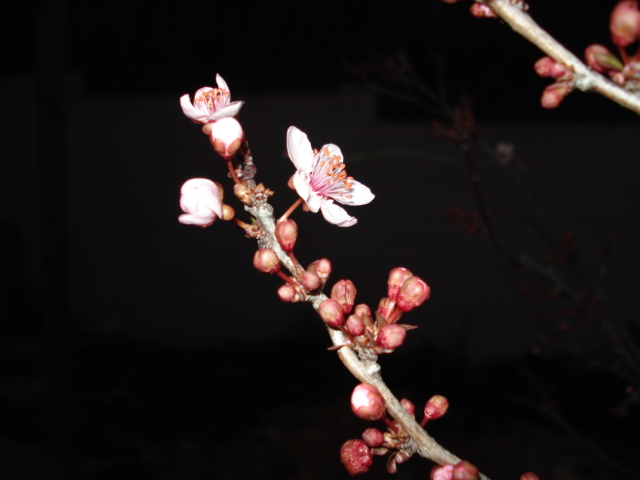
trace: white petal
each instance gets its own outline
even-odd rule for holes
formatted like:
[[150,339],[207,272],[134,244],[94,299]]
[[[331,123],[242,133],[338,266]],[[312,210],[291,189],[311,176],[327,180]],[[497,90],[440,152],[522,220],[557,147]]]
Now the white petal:
[[349,216],[345,210],[337,205],[330,199],[323,198],[321,202],[321,210],[324,217],[327,221],[340,227],[349,227],[355,225],[357,222],[357,218]]
[[312,170],[314,154],[310,143],[306,134],[292,125],[287,132],[287,150],[290,158],[296,168],[307,174],[311,173]]
[[180,99],[180,103],[184,114],[189,118],[200,123],[206,123],[206,114],[198,108],[194,107],[192,103],[189,98],[189,94],[184,94]]
[[222,77],[218,74],[216,74],[216,80],[218,88],[230,92],[230,91],[226,83]]
[[[222,207],[219,196],[217,187],[215,187],[217,193],[214,193],[205,187],[199,187],[197,190],[198,197],[202,205],[203,205],[209,210],[215,213],[218,217],[222,217]],[[201,211],[201,207],[197,210]]]
[[352,180],[352,186],[348,194],[337,197],[332,197],[337,201],[342,204],[347,205],[351,205],[355,206],[364,205],[369,203],[376,197],[372,193],[370,189],[358,181]]
[[298,170],[293,176],[293,181],[295,189],[298,194],[307,204],[311,211],[315,213],[319,210],[320,206],[317,202],[310,204],[312,200],[316,197],[315,193],[311,189],[309,183],[309,177],[302,172]]
[[214,113],[206,118],[207,122],[211,122],[227,117],[235,117],[239,112],[244,103],[243,101],[236,101],[218,110]]
[[204,217],[199,215],[193,214],[181,214],[178,219],[180,223],[190,225],[194,225],[202,227],[206,227],[211,225],[214,221],[216,216],[212,215],[208,217]]

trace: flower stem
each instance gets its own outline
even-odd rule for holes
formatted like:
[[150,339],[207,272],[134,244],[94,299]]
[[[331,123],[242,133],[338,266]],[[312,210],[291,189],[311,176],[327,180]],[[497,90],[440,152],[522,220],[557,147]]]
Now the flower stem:
[[287,220],[288,216],[303,202],[303,198],[298,198],[289,208],[280,218],[278,221],[283,221]]
[[233,164],[232,160],[228,160],[226,161],[230,174],[231,177],[237,185],[242,183],[238,178],[236,174],[234,165]]

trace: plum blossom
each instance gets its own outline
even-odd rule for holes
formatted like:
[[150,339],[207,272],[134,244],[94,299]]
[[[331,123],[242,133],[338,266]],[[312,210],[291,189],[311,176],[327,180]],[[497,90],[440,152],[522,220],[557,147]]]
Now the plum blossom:
[[181,106],[185,115],[193,121],[199,123],[207,124],[225,117],[235,117],[239,112],[244,103],[243,101],[230,102],[230,92],[228,86],[219,74],[216,75],[217,88],[207,87],[200,88],[196,93],[192,104],[187,93],[180,98]]
[[369,188],[347,176],[341,150],[335,144],[326,144],[318,151],[313,150],[306,134],[292,125],[287,131],[287,148],[289,156],[297,170],[293,177],[293,183],[297,192],[306,203],[309,209],[314,213],[320,210],[327,221],[341,227],[348,227],[353,225],[358,221],[346,213],[344,209],[334,203],[334,201],[346,205],[364,205],[372,201],[374,197]]
[[208,227],[218,218],[222,218],[222,206],[221,193],[218,187],[213,181],[203,178],[194,178],[186,181],[182,186],[181,190],[180,207],[185,213],[179,216],[178,222],[189,225],[194,225],[202,227]]

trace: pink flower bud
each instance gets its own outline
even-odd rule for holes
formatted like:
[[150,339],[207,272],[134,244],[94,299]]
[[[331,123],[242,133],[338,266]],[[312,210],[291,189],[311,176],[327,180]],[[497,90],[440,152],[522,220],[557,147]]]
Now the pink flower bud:
[[424,281],[418,277],[414,276],[407,279],[403,284],[400,290],[397,300],[397,305],[399,309],[405,312],[421,305],[424,301],[428,299],[430,295],[430,289]]
[[478,480],[479,476],[479,472],[477,467],[469,462],[467,461],[463,460],[455,465],[452,472],[452,480]]
[[380,300],[377,311],[377,313],[386,318],[387,318],[390,312],[391,302],[390,298],[385,297]]
[[470,12],[474,17],[479,18],[492,18],[497,16],[488,6],[478,3],[473,3],[470,8]]
[[364,322],[362,318],[352,313],[346,320],[344,329],[351,335],[356,336],[363,335],[365,331],[365,326]]
[[402,285],[405,281],[413,275],[409,270],[403,267],[397,267],[392,269],[389,275],[388,280],[388,298],[395,301]]
[[424,415],[427,420],[434,420],[439,418],[443,416],[447,411],[449,407],[449,403],[446,397],[439,395],[433,395],[427,402],[424,409]]
[[520,480],[539,480],[539,477],[535,474],[531,472],[527,472],[523,474],[522,474],[520,478]]
[[351,398],[351,408],[354,414],[365,420],[372,421],[379,420],[384,417],[386,410],[384,399],[375,387],[370,384],[362,383],[354,388]]
[[558,107],[562,101],[572,90],[572,86],[565,82],[556,82],[546,87],[543,92],[541,99],[541,106],[546,109],[553,109]]
[[203,178],[194,178],[186,181],[182,186],[181,190],[180,207],[185,213],[181,215],[178,219],[180,223],[204,227],[208,227],[214,222],[216,218],[222,218],[222,191],[216,182]]
[[637,41],[640,28],[640,13],[638,10],[638,2],[635,0],[622,0],[616,4],[612,11],[609,24],[613,43],[621,47],[626,47]]
[[279,288],[277,292],[280,299],[285,302],[292,302],[296,296],[297,293],[293,286],[289,284],[284,284]]
[[360,317],[364,317],[365,316],[371,318],[371,311],[369,307],[365,304],[360,304],[356,306],[354,310],[354,314]]
[[220,156],[226,160],[230,160],[237,152],[241,146],[244,140],[244,133],[239,122],[232,117],[225,117],[211,124],[210,140],[214,149]]
[[278,272],[280,269],[280,263],[278,258],[276,252],[271,249],[258,249],[254,255],[253,263],[255,268],[262,272],[272,274]]
[[376,339],[376,345],[382,348],[385,352],[389,353],[403,344],[406,337],[406,330],[401,325],[395,324],[390,324],[381,328]]
[[317,273],[309,271],[305,271],[300,277],[300,282],[307,292],[313,292],[320,289],[322,286],[322,282],[320,278]]
[[544,77],[550,77],[555,79],[571,74],[572,72],[569,68],[562,64],[547,56],[546,56],[539,59],[534,65],[534,69],[539,76]]
[[608,50],[605,46],[597,44],[591,44],[585,51],[585,59],[588,65],[594,70],[600,73],[611,70],[619,71],[623,69],[623,66],[619,59]]
[[351,439],[343,444],[340,450],[340,459],[343,464],[350,475],[354,476],[362,474],[368,471],[373,462],[373,458],[370,449],[362,440],[356,439]]
[[321,259],[313,262],[309,265],[308,270],[313,271],[317,273],[321,280],[326,281],[328,278],[332,270],[331,262],[327,259]]
[[344,316],[342,306],[334,300],[330,299],[326,299],[320,304],[318,308],[318,312],[320,316],[325,323],[331,327],[336,328],[340,327],[344,322]]
[[279,221],[276,226],[275,235],[277,240],[284,251],[289,252],[293,250],[297,239],[298,231],[297,224],[293,220],[287,219],[289,220]]
[[384,442],[384,434],[379,430],[375,428],[368,428],[363,432],[362,437],[366,444],[371,447],[377,447],[381,446]]
[[354,305],[357,291],[355,286],[351,280],[340,280],[331,288],[331,298],[338,302],[343,307],[343,311],[346,315],[351,311]]
[[452,480],[452,477],[454,465],[450,464],[440,466],[436,466],[432,469],[430,479],[433,480]]
[[401,403],[402,407],[411,415],[413,416],[415,412],[415,406],[410,400],[406,399],[402,399],[400,403]]

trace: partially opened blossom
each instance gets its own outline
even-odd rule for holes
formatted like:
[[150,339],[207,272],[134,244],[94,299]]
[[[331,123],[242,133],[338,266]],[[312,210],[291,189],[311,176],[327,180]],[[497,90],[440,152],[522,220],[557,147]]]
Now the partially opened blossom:
[[210,123],[225,117],[235,117],[239,112],[244,102],[240,101],[230,102],[230,92],[226,83],[218,73],[216,77],[218,88],[204,87],[198,90],[195,95],[192,104],[187,93],[180,98],[181,106],[185,115],[196,123]]
[[214,149],[220,156],[226,160],[231,159],[237,152],[241,146],[244,140],[244,132],[239,122],[232,117],[224,118],[206,126],[210,128],[210,140]]
[[334,203],[334,201],[345,205],[363,205],[372,201],[374,197],[369,188],[347,176],[345,169],[341,150],[335,144],[326,144],[318,152],[314,152],[306,134],[294,126],[288,128],[287,137],[287,147],[289,156],[297,170],[293,177],[293,183],[297,192],[312,212],[322,211],[324,218],[331,223],[341,227],[348,227],[353,225],[358,221],[346,213],[344,209]]
[[178,219],[180,223],[205,227],[210,226],[217,218],[222,218],[222,208],[221,193],[218,187],[213,181],[203,178],[193,178],[185,182],[181,188],[180,208],[185,212]]

